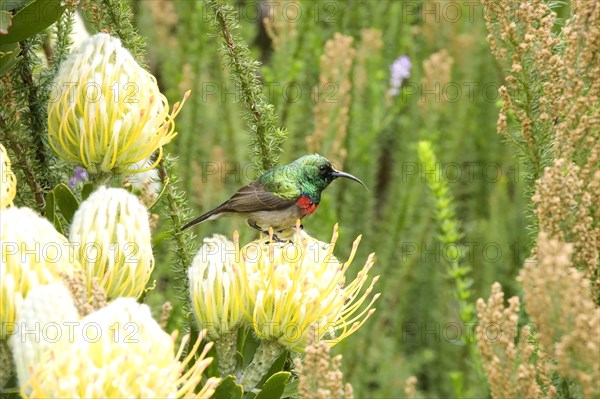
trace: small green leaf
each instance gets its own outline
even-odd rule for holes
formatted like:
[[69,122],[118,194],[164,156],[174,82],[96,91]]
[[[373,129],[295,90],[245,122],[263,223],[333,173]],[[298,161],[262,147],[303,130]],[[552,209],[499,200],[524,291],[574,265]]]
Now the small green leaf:
[[271,376],[283,370],[284,367],[288,357],[289,352],[286,349],[274,362],[273,364],[267,373],[262,379],[259,383],[258,386],[262,386],[263,383],[266,383],[267,379]]
[[238,351],[236,353],[236,363],[237,365],[241,365],[245,364],[244,361],[244,357],[242,353]]
[[20,60],[20,49],[18,44],[10,44],[6,45],[0,45],[0,75],[2,75],[10,68]]
[[169,184],[169,180],[167,176],[167,180],[162,184],[162,188],[155,200],[148,208],[148,210],[151,210],[160,200],[165,191],[168,184]]
[[55,187],[53,191],[55,196],[56,204],[60,210],[67,223],[70,224],[76,211],[79,207],[79,203],[75,196],[66,184],[60,183]]
[[298,379],[294,379],[293,381],[288,382],[285,386],[284,393],[283,391],[282,398],[297,397],[298,395],[299,380]]
[[21,7],[31,0],[0,0],[0,10],[8,11],[17,9]]
[[213,395],[214,399],[242,399],[243,390],[242,386],[236,383],[234,376],[228,376],[221,380]]
[[86,200],[89,196],[94,190],[94,184],[91,182],[87,182],[83,185],[81,194],[82,200],[82,201]]
[[262,388],[261,391],[257,394],[256,399],[277,399],[281,398],[284,392],[286,383],[289,379],[292,373],[286,371],[282,371],[272,375],[265,383]]
[[64,230],[62,225],[57,214],[54,214],[54,220],[53,224],[56,230],[62,235],[65,235]]
[[55,208],[54,193],[51,191],[45,195],[45,202],[46,204],[44,210],[44,216],[51,222],[55,221],[54,220],[55,212]]
[[8,28],[11,26],[12,22],[12,14],[9,12],[4,10],[0,10],[0,35],[6,35],[8,32]]
[[57,214],[56,213],[56,209],[55,196],[53,191],[46,193],[45,199],[46,205],[44,210],[44,214],[47,219],[53,224],[55,228],[60,234],[64,234],[63,229]]
[[16,43],[41,32],[58,20],[63,13],[66,7],[62,5],[61,0],[34,0],[17,12],[12,19],[12,24],[7,34],[2,36],[2,43]]
[[258,347],[258,341],[253,335],[248,333],[244,335],[243,346],[240,352],[243,359],[245,363],[239,363],[246,367],[250,363],[253,358],[255,352]]

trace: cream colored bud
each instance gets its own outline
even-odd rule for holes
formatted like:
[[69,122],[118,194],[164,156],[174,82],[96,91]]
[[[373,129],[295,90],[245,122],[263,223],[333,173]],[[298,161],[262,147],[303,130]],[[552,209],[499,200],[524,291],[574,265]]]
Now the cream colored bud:
[[109,299],[125,296],[139,297],[143,292],[154,266],[154,259],[152,251],[150,229],[147,209],[142,205],[137,197],[123,189],[101,187],[81,203],[74,217],[70,231],[69,241],[78,248],[77,256],[87,276],[88,288],[91,288],[91,279],[97,276],[99,285],[103,287]]
[[17,318],[24,299],[33,287],[50,283],[60,278],[60,273],[72,274],[74,270],[80,267],[75,255],[74,249],[63,235],[57,232],[51,223],[28,208],[9,208],[0,210],[0,238],[1,248],[0,271],[0,339],[5,339],[11,328]]
[[23,303],[19,317],[16,322],[16,333],[9,338],[20,387],[28,382],[30,377],[30,371],[41,359],[43,354],[51,347],[58,342],[72,340],[75,327],[80,318],[70,292],[62,282],[58,281],[47,285],[35,286],[28,294]]
[[210,238],[205,238],[202,246],[194,258],[188,273],[192,308],[195,316],[201,328],[206,328],[210,339],[217,339],[223,335],[236,329],[244,319],[243,314],[244,310],[248,305],[242,302],[246,298],[245,291],[246,287],[242,280],[241,270],[236,262],[236,246],[222,235],[216,235]]
[[[179,358],[187,341],[187,336],[183,340],[182,345],[177,352],[174,343],[176,336],[165,333],[152,317],[148,305],[138,304],[134,298],[119,298],[107,306],[83,318],[75,328],[74,339],[70,342],[60,342],[53,346],[33,369],[29,382],[21,391],[23,397],[57,397],[120,398],[130,397],[145,398],[176,398],[192,396],[202,379],[202,373],[212,360],[204,358],[211,346],[207,345],[187,371],[186,366],[196,354],[202,335],[198,340],[186,358],[180,363]],[[209,398],[218,380],[211,378],[197,395],[203,398]]]
[[155,167],[162,157],[162,146],[171,141],[176,134],[174,120],[182,104],[175,104],[171,113],[166,97],[160,92],[155,78],[137,63],[131,53],[123,47],[120,40],[103,33],[98,33],[83,41],[79,47],[73,50],[60,67],[50,95],[48,111],[49,144],[63,160],[83,165],[90,173],[133,172],[140,169],[135,164],[145,159],[158,150],[158,156],[150,167]]

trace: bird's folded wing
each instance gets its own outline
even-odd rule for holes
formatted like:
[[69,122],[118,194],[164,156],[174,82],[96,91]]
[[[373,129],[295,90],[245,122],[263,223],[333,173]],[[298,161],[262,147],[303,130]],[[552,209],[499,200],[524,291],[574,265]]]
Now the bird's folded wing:
[[264,186],[260,182],[256,181],[243,187],[227,201],[219,207],[221,211],[228,212],[232,211],[239,212],[270,211],[284,209],[294,204],[297,201],[283,199],[270,192],[265,190]]

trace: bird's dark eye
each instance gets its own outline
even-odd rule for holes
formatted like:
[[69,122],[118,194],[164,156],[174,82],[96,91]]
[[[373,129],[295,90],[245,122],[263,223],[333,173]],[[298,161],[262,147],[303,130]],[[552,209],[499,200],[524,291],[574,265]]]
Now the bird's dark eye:
[[319,170],[322,172],[326,171],[327,167],[325,165],[321,165],[320,167],[319,165]]

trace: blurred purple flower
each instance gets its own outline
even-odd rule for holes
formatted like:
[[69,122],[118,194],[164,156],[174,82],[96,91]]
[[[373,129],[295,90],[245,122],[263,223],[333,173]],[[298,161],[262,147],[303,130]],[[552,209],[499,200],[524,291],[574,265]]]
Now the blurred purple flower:
[[388,92],[391,96],[395,96],[399,94],[402,84],[404,80],[410,77],[411,62],[410,58],[406,55],[402,55],[395,60],[390,67],[391,76],[390,79],[390,88]]
[[88,178],[88,173],[86,169],[82,167],[78,166],[76,166],[73,172],[73,176],[69,179],[68,184],[71,189],[75,188],[78,182],[83,181],[87,181],[89,177]]

